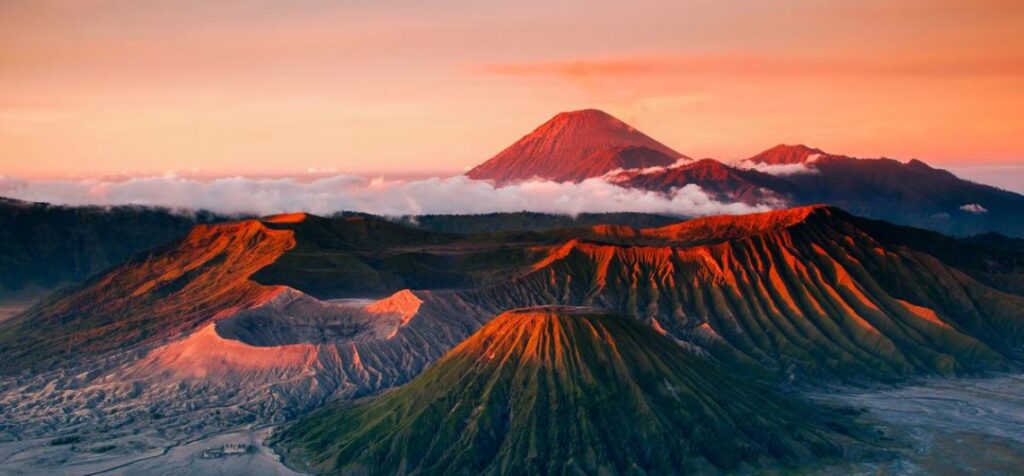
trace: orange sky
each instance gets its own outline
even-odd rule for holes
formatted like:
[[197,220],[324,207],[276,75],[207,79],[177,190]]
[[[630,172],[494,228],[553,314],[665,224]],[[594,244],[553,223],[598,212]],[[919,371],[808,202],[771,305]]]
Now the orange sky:
[[571,2],[472,0],[411,1],[0,0],[0,175],[34,178],[198,170],[206,174],[303,174],[308,170],[368,173],[459,171],[488,158],[559,111],[592,107],[604,109],[689,156],[743,158],[777,143],[806,143],[833,152],[862,156],[916,157],[938,165],[1024,163],[1024,3],[1018,0],[824,1],[727,1]]

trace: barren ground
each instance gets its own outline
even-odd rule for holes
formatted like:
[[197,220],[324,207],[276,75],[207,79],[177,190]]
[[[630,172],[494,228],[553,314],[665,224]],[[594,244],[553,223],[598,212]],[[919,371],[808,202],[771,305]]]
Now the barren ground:
[[1003,475],[1019,474],[1024,465],[1024,375],[1011,375],[985,379],[927,380],[917,385],[881,390],[856,390],[812,396],[828,403],[846,404],[865,409],[862,421],[875,426],[892,441],[897,456],[889,461],[845,464],[823,469],[820,474],[856,474],[959,475],[970,474]]

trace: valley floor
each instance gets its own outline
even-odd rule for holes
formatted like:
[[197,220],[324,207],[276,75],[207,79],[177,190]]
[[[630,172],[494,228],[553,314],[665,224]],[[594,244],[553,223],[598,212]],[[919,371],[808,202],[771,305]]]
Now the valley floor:
[[[52,446],[52,438],[16,442],[0,443],[0,475],[58,474],[75,475],[177,475],[182,474],[231,476],[300,475],[283,465],[275,454],[263,444],[273,428],[265,427],[260,429],[237,429],[198,436],[190,441],[175,442],[153,437],[130,436],[109,440],[101,446],[79,447],[74,444]],[[227,445],[250,445],[253,450],[241,455],[232,455],[215,458],[204,458],[204,450],[221,447]],[[105,448],[112,448],[107,451],[97,451]]]
[[844,464],[822,469],[813,474],[829,475],[850,474],[962,475],[969,474],[1002,475],[1018,474],[1024,466],[1024,374],[982,379],[930,379],[916,385],[883,390],[853,390],[837,393],[811,395],[815,399],[827,403],[853,406],[864,409],[863,422],[879,428],[896,449],[896,458],[881,462]]
[[[910,386],[881,389],[850,389],[808,395],[813,399],[826,403],[863,408],[862,422],[878,428],[894,456],[880,461],[847,463],[798,471],[816,475],[877,474],[916,475],[1017,474],[1024,461],[1024,375],[1008,375],[983,379],[932,379]],[[96,474],[152,475],[171,474],[220,475],[249,475],[296,474],[281,464],[276,455],[263,444],[272,428],[230,428],[198,435],[183,441],[166,440],[147,428],[121,429],[115,439],[89,438],[89,442],[52,445],[53,438],[0,442],[0,475],[39,474],[91,475]],[[252,445],[255,450],[244,455],[209,459],[202,458],[203,450],[228,444]]]

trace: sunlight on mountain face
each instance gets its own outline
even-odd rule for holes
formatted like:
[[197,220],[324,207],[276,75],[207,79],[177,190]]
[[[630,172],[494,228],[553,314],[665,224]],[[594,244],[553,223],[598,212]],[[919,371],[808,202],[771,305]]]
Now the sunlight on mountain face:
[[0,365],[0,475],[426,475],[1017,474],[1024,463],[1024,121],[1024,9],[1015,1],[675,1],[361,2],[0,0]]

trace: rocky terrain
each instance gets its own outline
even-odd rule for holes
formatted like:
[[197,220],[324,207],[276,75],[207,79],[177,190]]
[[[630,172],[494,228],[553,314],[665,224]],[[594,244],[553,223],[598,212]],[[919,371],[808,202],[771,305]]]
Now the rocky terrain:
[[[534,232],[454,234],[418,230],[370,217],[322,218],[301,214],[200,226],[176,242],[132,260],[0,324],[0,349],[5,357],[0,392],[0,451],[17,451],[18,468],[38,468],[82,464],[101,469],[172,452],[207,436],[290,421],[331,401],[365,397],[409,381],[505,311],[528,306],[559,305],[609,309],[637,320],[693,358],[746,379],[804,389],[837,382],[905,382],[921,376],[967,376],[1020,368],[1024,335],[1024,299],[1015,288],[1021,277],[1020,250],[979,240],[963,240],[859,218],[834,208],[817,206],[751,215],[711,217],[646,229],[615,225]],[[18,450],[27,442],[76,441],[29,452]]]
[[888,441],[889,456],[873,460],[849,461],[806,470],[809,475],[845,475],[906,474],[911,475],[1016,474],[1024,463],[1024,401],[1020,397],[1024,384],[1024,377],[1016,374],[989,377],[985,379],[926,379],[909,386],[894,388],[839,388],[827,393],[813,392],[808,395],[815,400],[832,405],[849,405],[865,410],[859,419],[862,424],[874,427],[884,440]]
[[394,391],[369,400],[331,404],[306,417],[275,437],[291,463],[320,474],[622,474],[631,473],[684,474],[712,469],[729,470],[766,461],[796,461],[840,455],[843,423],[822,409],[778,395],[769,389],[735,379],[634,318],[587,308],[550,306],[509,311],[494,319],[411,382]]

